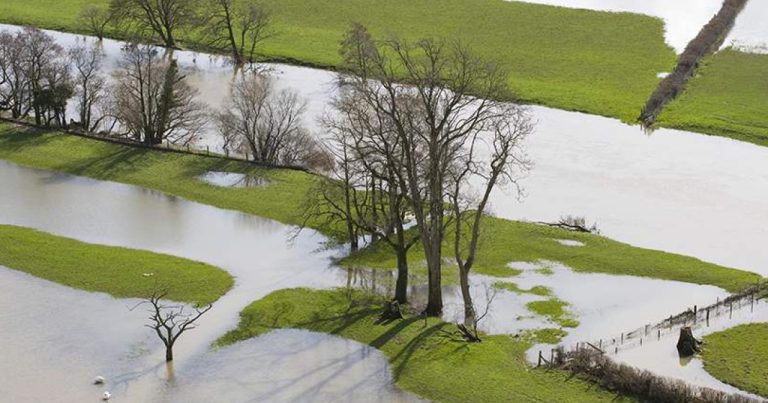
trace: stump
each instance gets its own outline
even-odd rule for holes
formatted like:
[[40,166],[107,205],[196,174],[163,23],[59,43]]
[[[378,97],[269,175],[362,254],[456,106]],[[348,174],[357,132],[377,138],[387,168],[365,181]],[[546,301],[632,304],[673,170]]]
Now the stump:
[[690,327],[684,327],[680,329],[680,333],[679,338],[677,344],[677,349],[680,357],[682,358],[689,357],[701,351],[700,345],[704,342],[695,338]]
[[387,301],[381,314],[379,320],[382,321],[391,321],[395,320],[404,319],[401,311],[400,306],[396,299],[391,301]]

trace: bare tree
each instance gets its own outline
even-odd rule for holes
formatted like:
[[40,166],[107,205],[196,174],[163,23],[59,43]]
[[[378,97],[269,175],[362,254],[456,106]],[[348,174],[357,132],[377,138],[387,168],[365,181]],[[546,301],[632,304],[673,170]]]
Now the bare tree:
[[116,83],[113,90],[114,98],[114,114],[122,129],[134,140],[153,145],[160,144],[164,141],[184,146],[194,141],[207,125],[206,106],[196,100],[197,92],[186,83],[185,76],[179,72],[176,60],[159,54],[155,48],[146,45],[130,44],[123,49],[123,59],[120,69],[115,73]]
[[262,4],[255,2],[240,2],[233,0],[208,0],[209,7],[205,11],[214,10],[207,18],[207,33],[213,46],[229,48],[233,59],[236,65],[242,65],[247,62],[254,62],[257,48],[263,41],[275,35],[271,28],[271,15]]
[[266,75],[246,73],[238,78],[232,88],[232,95],[223,108],[216,116],[217,127],[223,138],[237,150],[249,154],[254,161],[270,164],[293,165],[304,165],[318,152],[319,145],[302,125],[302,117],[306,109],[306,102],[294,91],[286,89],[277,90],[273,80]]
[[345,91],[343,87],[340,95],[334,102],[334,113],[328,115],[323,121],[323,125],[332,136],[331,146],[337,162],[332,181],[324,182],[324,190],[316,193],[323,195],[319,210],[324,206],[327,215],[334,215],[345,223],[352,242],[356,240],[358,232],[369,234],[373,242],[380,241],[391,247],[397,258],[397,279],[394,299],[400,304],[407,304],[408,272],[407,252],[419,239],[419,231],[407,231],[405,227],[409,207],[405,190],[401,188],[395,171],[400,169],[403,151],[390,119],[378,113],[357,97],[355,91]]
[[108,7],[98,5],[88,4],[83,7],[78,17],[81,25],[85,27],[89,32],[97,37],[101,41],[105,38],[107,27],[114,21],[113,14]]
[[446,226],[451,220],[451,209],[447,211],[454,164],[465,156],[498,113],[499,99],[511,99],[506,74],[494,65],[476,57],[462,44],[436,40],[422,40],[412,44],[401,40],[374,41],[363,27],[356,23],[347,34],[342,44],[342,53],[345,71],[344,83],[358,94],[358,98],[379,114],[389,119],[402,148],[402,156],[391,159],[399,165],[393,171],[401,189],[405,190],[425,254],[428,270],[428,302],[424,313],[429,316],[439,316],[442,311],[441,271],[443,262],[442,250]]
[[25,65],[23,55],[24,50],[23,31],[15,34],[3,30],[0,34],[0,110],[7,110],[11,112],[11,116],[15,119],[26,116],[29,112],[31,108],[31,91],[27,77],[28,70]]
[[198,0],[111,0],[110,7],[110,12],[125,25],[130,29],[135,29],[141,35],[152,34],[161,40],[166,47],[175,48],[177,44],[176,32],[183,27],[192,25],[195,20],[196,9]]
[[165,358],[167,362],[173,361],[173,348],[179,337],[185,332],[196,328],[195,324],[200,317],[211,309],[212,305],[202,308],[198,307],[194,308],[194,312],[185,312],[185,306],[181,304],[170,305],[162,301],[168,293],[156,291],[139,305],[148,304],[150,308],[149,324],[145,326],[154,330],[163,343],[166,349]]
[[105,97],[106,85],[106,80],[101,71],[102,63],[104,55],[100,48],[95,46],[77,45],[69,49],[69,54],[74,70],[74,80],[79,118],[79,125],[87,132],[95,131],[105,117],[105,115],[98,116],[94,119],[97,104],[103,101]]
[[60,118],[63,110],[61,103],[66,104],[67,94],[71,95],[71,85],[69,81],[69,65],[62,60],[63,50],[54,40],[51,36],[38,29],[30,27],[25,27],[22,32],[18,34],[21,42],[20,54],[22,66],[31,96],[31,105],[34,112],[36,125],[40,125],[51,122],[47,117],[50,112]]
[[[499,103],[489,108],[484,122],[477,126],[476,130],[468,140],[468,148],[458,156],[449,172],[452,181],[448,199],[452,210],[454,221],[454,256],[459,269],[460,286],[464,303],[465,317],[465,324],[476,323],[476,314],[469,287],[469,274],[475,262],[478,244],[480,238],[482,219],[486,211],[491,193],[496,186],[502,183],[515,181],[515,174],[528,169],[530,164],[521,148],[521,142],[533,131],[533,125],[526,109],[513,104]],[[471,184],[472,179],[482,182],[479,186],[481,193],[478,200],[472,197]],[[488,144],[490,156],[479,150]]]

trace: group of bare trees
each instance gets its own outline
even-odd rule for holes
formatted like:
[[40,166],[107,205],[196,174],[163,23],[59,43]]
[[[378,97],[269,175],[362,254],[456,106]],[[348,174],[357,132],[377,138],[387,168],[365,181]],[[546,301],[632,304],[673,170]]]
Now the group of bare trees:
[[56,44],[49,36],[34,28],[26,28],[16,33],[0,32],[0,110],[10,111],[13,118],[25,118],[33,115],[37,125],[63,125],[66,121],[66,106],[68,99],[74,94],[74,84],[72,79],[70,66],[63,48]]
[[534,128],[526,108],[497,100],[513,98],[508,86],[508,76],[499,66],[475,56],[461,43],[442,40],[422,40],[413,43],[398,39],[375,40],[362,25],[354,24],[345,37],[342,46],[344,72],[339,77],[340,93],[334,103],[334,110],[323,122],[333,137],[333,152],[337,159],[333,180],[312,191],[308,214],[313,217],[321,216],[344,223],[352,244],[360,235],[368,235],[373,241],[386,243],[394,250],[398,261],[398,275],[395,299],[401,304],[407,302],[408,250],[417,243],[423,249],[428,272],[428,301],[424,313],[430,317],[442,314],[442,269],[446,261],[443,253],[448,251],[458,267],[467,324],[475,322],[477,317],[470,293],[469,276],[474,264],[491,193],[497,186],[513,182],[518,174],[529,167],[520,143]]
[[101,40],[110,29],[124,37],[156,41],[167,48],[177,48],[180,30],[189,36],[196,36],[203,45],[229,50],[233,62],[237,65],[255,62],[257,48],[263,41],[273,36],[271,13],[260,3],[255,1],[217,0],[111,0],[108,6],[87,5],[81,12],[79,21]]

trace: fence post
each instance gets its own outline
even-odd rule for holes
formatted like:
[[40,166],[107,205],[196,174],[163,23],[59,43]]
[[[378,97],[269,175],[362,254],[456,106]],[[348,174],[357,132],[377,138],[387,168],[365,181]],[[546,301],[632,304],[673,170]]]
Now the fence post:
[[710,309],[711,308],[707,307],[706,312],[706,325],[709,326],[710,313]]
[[658,340],[660,340],[660,334],[661,330],[659,329],[658,328],[657,339]]
[[647,324],[645,325],[645,329],[644,333],[646,337],[648,335],[649,325],[649,324]]
[[206,154],[209,155],[210,155],[210,150],[208,145],[206,145]]
[[754,310],[754,304],[755,300],[754,291],[751,295],[751,312],[755,311]]
[[551,348],[550,361],[550,365],[552,365],[554,361],[554,351],[556,350],[552,349]]
[[540,367],[542,362],[543,357],[542,354],[541,350],[539,351],[537,367]]
[[694,315],[693,321],[695,325],[697,322],[697,314],[698,310],[697,309],[697,305],[694,305],[693,315]]
[[729,319],[732,319],[733,306],[732,301],[729,304],[729,308],[730,312],[729,315]]
[[624,342],[624,333],[622,333],[621,336],[621,344],[625,343]]

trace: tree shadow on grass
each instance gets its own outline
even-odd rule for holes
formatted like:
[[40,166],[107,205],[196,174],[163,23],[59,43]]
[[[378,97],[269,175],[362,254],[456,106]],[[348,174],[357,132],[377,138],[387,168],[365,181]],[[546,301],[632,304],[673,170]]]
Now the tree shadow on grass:
[[26,148],[32,148],[44,145],[54,140],[58,136],[52,135],[51,131],[21,126],[17,126],[4,130],[0,130],[0,149],[7,151],[14,152],[22,151]]
[[413,338],[404,346],[402,350],[389,359],[393,363],[398,362],[393,371],[394,380],[398,381],[400,377],[406,368],[408,363],[416,351],[425,344],[428,339],[442,331],[443,327],[447,325],[447,323],[441,322],[430,327],[420,332],[417,336]]
[[60,169],[73,174],[78,175],[101,177],[105,177],[120,171],[133,171],[137,170],[136,162],[140,160],[152,151],[146,149],[129,147],[125,147],[105,155],[62,165]]

